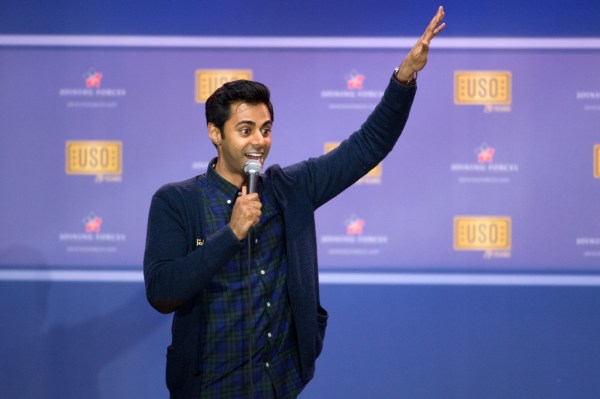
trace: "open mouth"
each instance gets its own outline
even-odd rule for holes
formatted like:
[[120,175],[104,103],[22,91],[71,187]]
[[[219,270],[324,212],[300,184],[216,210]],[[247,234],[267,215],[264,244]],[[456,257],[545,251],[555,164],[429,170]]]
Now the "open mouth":
[[262,159],[263,155],[262,153],[246,153],[245,156],[249,159],[256,160],[262,163]]

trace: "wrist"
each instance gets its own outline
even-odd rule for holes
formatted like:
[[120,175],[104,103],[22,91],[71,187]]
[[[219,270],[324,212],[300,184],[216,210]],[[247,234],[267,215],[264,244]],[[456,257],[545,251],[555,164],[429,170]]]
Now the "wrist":
[[407,86],[412,86],[416,85],[417,73],[416,71],[410,70],[402,64],[394,69],[393,77],[399,84]]
[[247,236],[241,232],[239,232],[231,223],[228,225],[230,230],[237,239],[239,241],[241,241]]

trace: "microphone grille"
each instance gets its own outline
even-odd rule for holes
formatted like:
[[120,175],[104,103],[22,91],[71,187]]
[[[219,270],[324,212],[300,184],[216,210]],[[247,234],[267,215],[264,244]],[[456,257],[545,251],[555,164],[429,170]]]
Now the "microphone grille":
[[256,160],[249,160],[245,163],[244,168],[244,173],[247,174],[253,173],[259,175],[262,171],[262,166],[260,162]]

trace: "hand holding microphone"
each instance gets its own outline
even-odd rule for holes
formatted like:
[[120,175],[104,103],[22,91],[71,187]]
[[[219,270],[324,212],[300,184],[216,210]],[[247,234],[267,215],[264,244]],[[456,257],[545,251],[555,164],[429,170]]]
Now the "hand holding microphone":
[[246,184],[242,188],[242,195],[238,197],[233,208],[231,219],[229,225],[233,232],[240,241],[247,236],[250,229],[259,222],[261,212],[262,204],[256,190],[256,185],[260,174],[262,170],[262,165],[257,160],[249,160],[244,167],[244,172],[246,175]]
[[262,171],[262,166],[260,162],[256,160],[250,160],[245,163],[244,168],[244,172],[246,176],[246,180],[249,194],[256,192],[256,186],[258,179],[258,177]]

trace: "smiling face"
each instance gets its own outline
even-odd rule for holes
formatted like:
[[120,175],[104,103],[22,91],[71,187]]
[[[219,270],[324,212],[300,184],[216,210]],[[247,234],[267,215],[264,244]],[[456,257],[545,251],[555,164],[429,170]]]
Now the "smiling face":
[[246,162],[251,159],[256,160],[263,164],[267,157],[271,146],[271,134],[272,122],[268,108],[264,103],[250,104],[242,102],[237,102],[230,105],[231,109],[230,118],[225,122],[222,133],[213,123],[208,123],[209,137],[218,150],[218,159],[215,170],[219,175],[237,187],[241,187],[245,179],[245,175],[243,169]]

